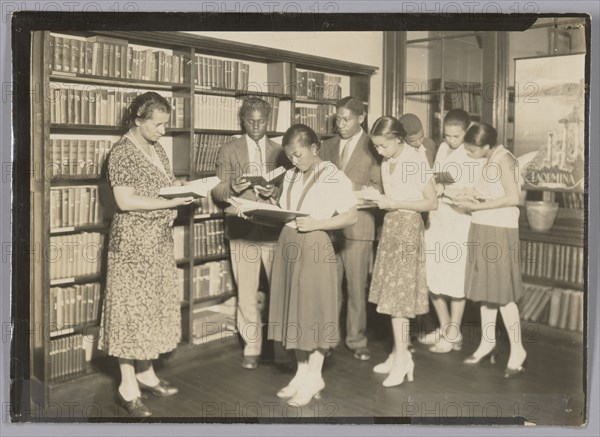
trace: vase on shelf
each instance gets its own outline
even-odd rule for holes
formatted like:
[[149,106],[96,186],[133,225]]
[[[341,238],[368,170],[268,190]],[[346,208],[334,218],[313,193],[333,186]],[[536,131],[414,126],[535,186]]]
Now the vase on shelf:
[[558,213],[558,202],[536,201],[527,201],[525,204],[527,218],[530,228],[535,231],[541,232],[545,232],[551,229],[554,223]]

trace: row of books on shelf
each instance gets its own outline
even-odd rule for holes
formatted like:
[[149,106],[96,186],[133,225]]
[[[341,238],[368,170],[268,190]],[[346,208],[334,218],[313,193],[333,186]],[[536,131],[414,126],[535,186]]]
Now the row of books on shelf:
[[50,138],[50,161],[49,172],[51,178],[71,178],[75,179],[96,178],[102,174],[102,168],[105,160],[113,144],[110,140],[61,139],[60,139]]
[[584,301],[584,293],[580,291],[543,286],[531,284],[523,284],[523,294],[519,304],[522,319],[547,324],[552,327],[556,327],[573,331],[583,332],[585,324]]
[[[214,219],[195,223],[193,225],[193,231],[194,239],[192,249],[195,257],[201,257],[217,255],[225,255],[227,252],[227,247],[225,243],[223,221],[218,219]],[[182,226],[175,226],[173,230],[175,258],[179,260],[189,257],[187,242],[189,237],[188,227]]]
[[50,35],[50,70],[56,73],[99,76],[105,77],[165,82],[170,83],[182,83],[189,82],[189,57],[168,53],[162,50],[150,49],[138,49],[128,45],[126,40],[96,36],[85,38],[72,38]]
[[555,194],[555,200],[559,203],[559,207],[571,209],[585,209],[585,198],[584,193],[570,192],[560,192]]
[[294,118],[294,123],[301,123],[306,125],[318,133],[333,133],[336,126],[336,108],[332,105],[319,105],[317,106],[296,106]]
[[212,197],[209,192],[208,196],[197,199],[201,204],[195,209],[194,214],[196,216],[207,214],[222,214],[223,210],[217,205]]
[[578,284],[583,284],[584,280],[584,248],[580,246],[576,246],[544,242],[540,241],[533,241],[523,240],[524,249],[522,255],[521,269],[523,274],[530,277],[535,277]]
[[[50,115],[51,123],[78,125],[125,126],[128,118],[127,108],[135,97],[140,93],[100,87],[96,87],[85,89],[78,89],[63,85],[53,86],[50,104]],[[185,128],[186,114],[189,114],[189,99],[182,97],[164,96],[172,107],[167,127],[180,128]]]
[[55,379],[81,372],[85,369],[86,364],[85,345],[85,341],[84,336],[80,334],[65,336],[50,341],[49,362],[50,360],[50,379]]
[[94,283],[78,284],[68,287],[50,287],[50,321],[51,327],[58,331],[62,329],[87,323],[96,323],[98,318],[99,305],[100,301],[100,284],[96,282]]
[[[193,267],[192,286],[190,290],[190,295],[193,300],[214,296],[218,296],[233,293],[233,280],[230,266],[228,261],[223,260],[210,262]],[[177,274],[178,294],[181,302],[185,300],[185,290],[187,289],[188,281],[187,270],[183,268],[177,268]]]
[[233,280],[231,271],[229,261],[223,260],[221,261],[211,262],[193,267],[193,282],[191,290],[193,299],[200,299],[206,297],[223,295],[228,294],[233,292]]
[[100,200],[98,194],[98,187],[95,185],[84,185],[86,186],[51,187],[50,192],[50,225],[51,229],[76,226],[80,226],[92,224],[99,224],[102,220]]
[[223,341],[237,341],[233,335],[236,331],[235,319],[236,309],[236,298],[232,297],[227,300],[219,304],[203,308],[195,309],[193,313],[193,344],[204,344],[209,342],[218,340]]
[[104,239],[103,234],[95,232],[88,233],[83,231],[82,233],[54,236],[50,236],[50,242],[43,255],[50,265],[50,279],[55,282],[61,279],[69,280],[80,276],[95,275],[99,274],[101,270]]
[[208,89],[237,90],[247,90],[249,82],[250,65],[241,61],[229,60],[225,60],[196,54],[195,59],[196,73],[194,83],[201,88]]
[[296,98],[321,99],[331,99],[338,100],[342,98],[341,76],[334,75],[311,71],[296,70]]
[[194,95],[194,126],[208,129],[241,130],[239,112],[241,101],[235,97],[231,97],[212,95]]
[[228,135],[202,134],[194,134],[193,157],[193,167],[197,173],[215,172],[215,164],[219,148],[224,144],[233,140],[236,137]]

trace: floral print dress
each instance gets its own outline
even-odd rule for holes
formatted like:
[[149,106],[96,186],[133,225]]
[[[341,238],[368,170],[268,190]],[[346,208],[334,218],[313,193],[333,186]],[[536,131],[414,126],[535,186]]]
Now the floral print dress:
[[[177,211],[170,209],[148,211],[116,211],[109,232],[106,288],[101,321],[101,334],[98,346],[110,355],[126,359],[148,360],[157,358],[159,354],[174,350],[181,339],[181,320],[173,242],[172,227]],[[133,187],[136,195],[157,199],[160,188],[172,185],[174,178],[165,152],[160,144],[154,144],[154,148],[163,168],[154,165],[140,148],[126,134],[114,146],[108,158],[108,175],[111,186]]]

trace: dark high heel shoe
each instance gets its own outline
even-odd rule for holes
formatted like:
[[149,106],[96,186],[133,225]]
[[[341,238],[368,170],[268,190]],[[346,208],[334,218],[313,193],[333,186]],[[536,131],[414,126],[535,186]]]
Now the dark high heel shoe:
[[140,397],[138,397],[131,401],[127,401],[122,397],[121,393],[117,390],[117,395],[116,397],[117,403],[123,410],[127,412],[130,417],[148,417],[152,415],[151,411],[147,407],[142,401]]
[[475,355],[472,355],[463,360],[463,363],[469,365],[473,365],[478,364],[488,359],[489,359],[490,363],[490,364],[494,365],[496,361],[496,355],[495,348],[491,350],[491,351],[480,357],[476,357]]
[[168,397],[177,394],[179,390],[175,387],[171,386],[168,382],[161,379],[159,379],[159,383],[154,386],[149,386],[138,380],[138,384],[141,390],[149,392],[156,396],[161,397]]

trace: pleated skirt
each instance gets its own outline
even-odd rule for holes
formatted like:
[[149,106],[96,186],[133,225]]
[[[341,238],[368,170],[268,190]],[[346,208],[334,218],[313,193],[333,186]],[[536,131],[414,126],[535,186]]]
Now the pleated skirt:
[[340,337],[338,321],[337,261],[331,240],[326,232],[318,231],[303,233],[284,225],[276,248],[271,280],[269,313],[268,338],[281,343],[285,349],[295,349],[310,351],[334,347],[339,343]]
[[502,306],[508,303],[518,301],[522,293],[522,282],[520,264],[521,257],[519,239],[519,233],[517,228],[505,228],[472,223],[469,232],[465,287],[466,297],[473,301],[498,305]]

